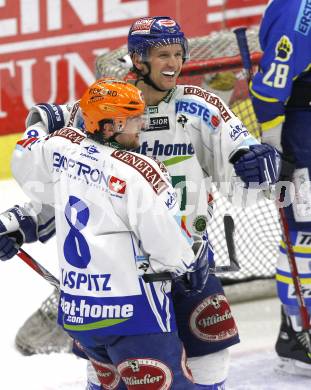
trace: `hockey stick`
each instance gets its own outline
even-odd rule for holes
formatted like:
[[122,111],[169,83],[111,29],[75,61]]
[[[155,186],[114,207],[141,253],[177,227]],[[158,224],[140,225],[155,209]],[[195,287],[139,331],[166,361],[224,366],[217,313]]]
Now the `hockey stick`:
[[[302,285],[299,277],[297,265],[293,248],[290,237],[289,229],[284,209],[282,206],[285,196],[286,187],[284,185],[280,192],[280,196],[277,201],[277,205],[279,212],[282,230],[287,248],[287,255],[295,290],[296,297],[299,307],[300,315],[302,323],[302,328],[307,340],[309,353],[311,353],[311,342],[309,332],[310,326],[310,322],[308,310],[306,306],[302,288]],[[252,67],[246,35],[246,28],[239,28],[234,30],[242,59],[243,66],[247,73],[249,82],[252,78]]]
[[243,68],[246,72],[248,82],[252,80],[253,75],[252,64],[246,34],[246,27],[240,27],[233,30],[234,34],[235,33],[240,53],[242,60]]
[[217,269],[220,269],[220,272],[236,272],[240,270],[240,266],[237,259],[235,244],[234,237],[234,232],[235,228],[234,221],[231,215],[227,214],[225,214],[223,219],[224,221],[224,225],[225,235],[228,252],[230,262],[230,266],[224,266],[216,267],[215,272],[218,273]]
[[[224,223],[225,233],[226,239],[230,262],[230,266],[222,266],[210,268],[210,274],[229,272],[234,272],[240,269],[236,256],[234,241],[233,234],[234,236],[234,221],[230,215],[224,215]],[[46,280],[60,292],[60,283],[58,279],[39,263],[30,255],[24,250],[20,248],[17,256],[42,277]],[[162,272],[164,273],[146,274],[142,276],[143,280],[147,283],[166,280],[172,280],[172,275],[168,272]]]
[[[234,232],[235,228],[234,221],[231,215],[225,214],[223,219],[224,223],[224,227],[226,243],[230,262],[230,264],[225,266],[217,266],[209,268],[209,274],[220,274],[230,272],[236,272],[240,270],[240,267],[237,259],[234,238]],[[150,274],[146,274],[142,276],[143,280],[146,282],[151,282],[167,280],[172,280],[172,275],[168,272],[164,272],[162,273]]]
[[18,254],[17,252],[17,256],[21,259],[30,267],[41,276],[57,289],[59,292],[60,290],[60,284],[58,279],[54,276],[46,269],[31,256],[25,251],[21,248],[20,248]]

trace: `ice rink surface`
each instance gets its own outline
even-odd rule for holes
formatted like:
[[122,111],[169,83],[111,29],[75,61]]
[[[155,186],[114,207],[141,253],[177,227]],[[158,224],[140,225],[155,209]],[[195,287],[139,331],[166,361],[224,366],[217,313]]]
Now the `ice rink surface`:
[[[70,354],[60,354],[38,355],[27,357],[20,355],[14,346],[14,340],[16,333],[25,320],[40,306],[42,302],[53,290],[51,286],[18,258],[16,257],[10,261],[0,263],[1,318],[0,341],[2,359],[0,381],[0,390],[85,390],[85,361],[77,358]],[[232,309],[238,324],[241,340],[240,344],[231,348],[231,363],[226,390],[306,390],[311,388],[311,378],[297,377],[277,374],[274,369],[277,357],[274,352],[274,345],[278,331],[279,323],[279,304],[276,298],[233,305]],[[57,265],[55,243],[52,241],[45,245],[39,244],[24,245],[24,248],[39,262],[57,276]],[[2,181],[0,185],[1,212],[16,203],[21,203],[25,198],[17,186],[11,181]]]

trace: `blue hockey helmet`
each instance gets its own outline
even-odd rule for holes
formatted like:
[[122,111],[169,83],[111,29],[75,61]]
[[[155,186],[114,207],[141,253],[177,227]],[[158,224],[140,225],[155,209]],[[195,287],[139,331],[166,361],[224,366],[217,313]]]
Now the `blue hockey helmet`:
[[148,49],[151,47],[159,47],[174,44],[181,44],[183,51],[183,60],[184,62],[189,59],[189,54],[188,43],[178,23],[170,17],[166,16],[160,16],[156,17],[146,17],[136,20],[131,26],[128,37],[128,51],[130,55],[136,53],[140,55],[143,61],[147,61],[148,55]]

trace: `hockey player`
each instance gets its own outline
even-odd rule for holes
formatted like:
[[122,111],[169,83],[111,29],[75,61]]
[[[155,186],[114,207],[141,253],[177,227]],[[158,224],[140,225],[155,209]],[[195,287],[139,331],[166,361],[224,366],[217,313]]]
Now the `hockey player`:
[[[140,91],[134,86],[121,81],[106,78],[91,85],[81,99],[80,106],[87,136],[76,128],[64,127],[43,138],[32,138],[18,142],[12,161],[12,168],[14,176],[30,198],[54,207],[60,271],[60,285],[61,289],[58,321],[63,327],[79,344],[96,369],[103,388],[106,388],[105,367],[114,365],[119,373],[109,388],[121,390],[140,384],[146,389],[151,388],[195,389],[186,367],[182,344],[177,335],[170,290],[171,284],[168,275],[174,279],[186,275],[188,290],[200,290],[204,287],[208,273],[207,251],[206,241],[202,240],[195,256],[187,238],[182,233],[175,219],[178,208],[175,191],[171,186],[167,172],[163,165],[151,159],[122,149],[137,147],[145,104]],[[23,241],[33,241],[37,233],[35,216],[25,214],[22,208],[14,208],[1,215],[1,233],[24,233]],[[108,143],[103,134],[104,124],[112,119],[114,128],[113,143]],[[40,190],[28,186],[29,181],[40,183]],[[31,229],[28,218],[32,218],[35,226]]]
[[[140,19],[132,28],[129,37],[129,50],[139,77],[137,86],[145,91],[148,104],[149,130],[142,135],[142,145],[138,151],[152,155],[164,161],[173,176],[173,182],[181,191],[181,200],[182,214],[180,222],[182,227],[189,236],[204,237],[208,219],[205,183],[202,180],[209,174],[217,181],[230,180],[232,173],[232,166],[228,161],[241,150],[249,149],[248,153],[235,162],[235,169],[247,185],[251,182],[262,183],[269,177],[272,184],[277,178],[277,155],[273,148],[261,145],[249,135],[246,129],[222,101],[216,96],[194,86],[175,86],[183,61],[188,57],[187,42],[177,23],[169,17]],[[209,276],[209,286],[197,297],[186,297],[176,291],[174,299],[180,335],[190,356],[189,363],[194,374],[195,382],[205,389],[223,388],[228,366],[228,347],[238,342],[237,329],[219,281],[215,276]],[[217,318],[221,321],[212,321]]]
[[[199,237],[205,234],[209,216],[207,198],[206,194],[209,190],[206,179],[208,175],[215,182],[229,182],[232,176],[233,164],[236,172],[247,186],[252,182],[263,183],[269,178],[270,185],[277,180],[279,156],[275,149],[267,145],[261,145],[250,135],[245,127],[220,98],[196,86],[188,85],[176,85],[183,64],[189,57],[187,41],[177,22],[169,17],[140,18],[131,27],[128,38],[128,49],[137,78],[136,85],[142,90],[146,100],[149,118],[149,129],[141,135],[141,145],[137,152],[156,157],[168,167],[173,183],[181,192],[181,226],[190,237]],[[173,296],[179,335],[184,343],[189,364],[199,389],[223,389],[228,369],[228,348],[239,341],[237,329],[219,279],[214,275],[210,275],[205,290],[195,296],[180,295],[177,288]]]
[[[311,74],[310,70],[311,54],[311,1],[274,0],[270,2],[265,12],[260,26],[259,37],[263,55],[260,64],[260,70],[255,76],[250,87],[254,106],[258,119],[261,124],[263,141],[275,146],[282,154],[283,164],[281,179],[293,181],[296,194],[292,204],[284,209],[289,227],[292,244],[304,293],[305,302],[311,313],[311,281],[310,277],[311,263],[311,248],[310,244],[311,230],[311,194],[310,181],[311,159],[311,138],[308,133],[311,129]],[[276,344],[276,351],[281,359],[279,369],[293,373],[311,376],[311,355],[308,350],[305,338],[301,332],[302,328],[295,292],[286,253],[286,246],[282,240],[280,247],[276,276],[278,294],[282,304],[281,323],[280,331]]]

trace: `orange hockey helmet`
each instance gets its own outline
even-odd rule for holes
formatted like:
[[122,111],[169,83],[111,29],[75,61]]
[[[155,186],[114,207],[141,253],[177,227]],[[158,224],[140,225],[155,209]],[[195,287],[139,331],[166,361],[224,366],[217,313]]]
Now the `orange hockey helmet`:
[[126,123],[126,118],[139,116],[144,114],[145,104],[142,93],[137,87],[124,81],[108,77],[98,80],[92,84],[83,95],[80,101],[80,106],[85,124],[86,131],[93,134],[100,130],[99,122],[105,120],[112,120],[115,126],[115,133],[121,133]]

